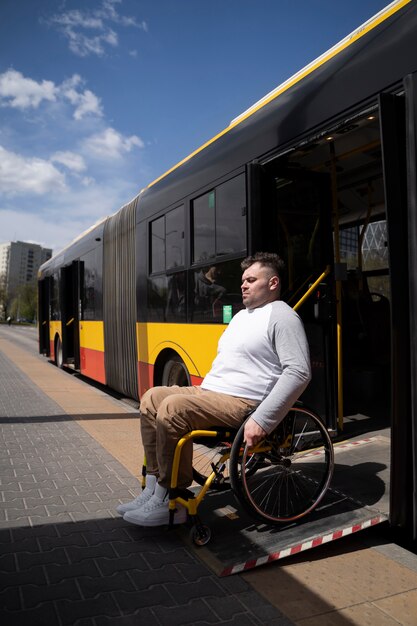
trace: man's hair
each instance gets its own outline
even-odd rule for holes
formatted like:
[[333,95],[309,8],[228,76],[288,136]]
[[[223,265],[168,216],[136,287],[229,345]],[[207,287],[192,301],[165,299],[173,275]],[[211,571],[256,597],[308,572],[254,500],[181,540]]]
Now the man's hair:
[[281,274],[285,266],[284,261],[276,253],[260,252],[256,252],[254,255],[246,257],[241,263],[241,269],[244,271],[252,265],[257,262],[261,264],[262,266],[267,267],[273,270],[274,274],[281,278]]

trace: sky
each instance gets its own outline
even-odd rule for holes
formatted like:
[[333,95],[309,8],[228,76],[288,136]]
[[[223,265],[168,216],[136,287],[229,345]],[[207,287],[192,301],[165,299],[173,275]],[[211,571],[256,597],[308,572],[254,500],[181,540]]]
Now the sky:
[[389,0],[0,0],[0,241],[29,241],[59,251],[81,232],[130,201],[141,189],[226,127],[230,121],[286,79],[334,45],[387,5]]

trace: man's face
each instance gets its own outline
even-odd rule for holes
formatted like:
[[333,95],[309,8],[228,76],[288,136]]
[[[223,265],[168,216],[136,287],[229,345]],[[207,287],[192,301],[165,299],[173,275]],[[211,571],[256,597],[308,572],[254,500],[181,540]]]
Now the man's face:
[[251,309],[257,308],[267,303],[278,299],[279,291],[279,278],[274,274],[272,269],[267,267],[262,266],[258,261],[244,271],[242,278],[242,284],[241,286],[243,303],[246,308]]

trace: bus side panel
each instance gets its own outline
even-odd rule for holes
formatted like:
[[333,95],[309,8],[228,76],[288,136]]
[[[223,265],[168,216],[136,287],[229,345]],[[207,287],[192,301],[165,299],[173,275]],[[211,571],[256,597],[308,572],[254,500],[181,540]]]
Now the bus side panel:
[[106,384],[104,356],[104,352],[88,349],[90,348],[80,348],[80,370],[83,375],[103,384]]
[[103,384],[106,384],[104,356],[104,330],[102,321],[87,321],[83,320],[80,324],[80,370],[82,374]]
[[[157,382],[154,378],[154,366],[159,356],[164,349],[172,350],[180,356],[186,365],[192,384],[200,384],[202,379],[209,370],[216,355],[219,338],[224,331],[225,326],[220,324],[213,324],[209,325],[197,324],[138,323],[137,328],[138,354],[139,387],[141,395]],[[171,338],[167,342],[166,337]]]
[[62,335],[61,326],[61,321],[51,321],[50,324],[50,356],[51,360],[55,360],[55,337],[57,336],[61,339]]
[[138,380],[139,398],[141,398],[144,393],[154,385],[154,365],[142,361],[138,361]]

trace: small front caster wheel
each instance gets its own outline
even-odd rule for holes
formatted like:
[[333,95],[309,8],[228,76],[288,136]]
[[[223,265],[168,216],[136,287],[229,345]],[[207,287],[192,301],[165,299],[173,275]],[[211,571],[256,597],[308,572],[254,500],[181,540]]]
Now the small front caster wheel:
[[198,526],[193,526],[190,533],[191,538],[195,545],[199,546],[203,546],[208,544],[211,538],[211,530],[207,525],[203,524],[199,524]]

